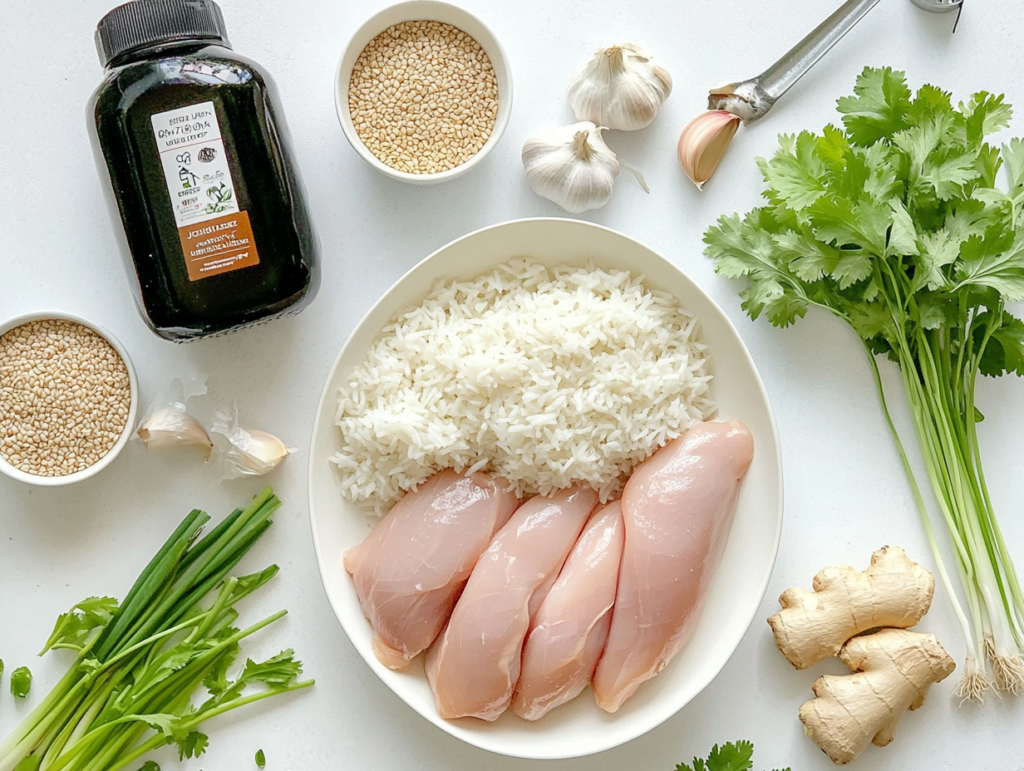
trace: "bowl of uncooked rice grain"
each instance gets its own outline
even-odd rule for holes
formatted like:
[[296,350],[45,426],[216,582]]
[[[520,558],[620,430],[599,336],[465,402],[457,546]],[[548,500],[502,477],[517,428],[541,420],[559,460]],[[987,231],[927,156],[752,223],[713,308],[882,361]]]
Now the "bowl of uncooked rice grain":
[[21,315],[0,324],[0,471],[19,481],[44,486],[65,485],[91,477],[114,460],[130,436],[137,409],[138,387],[135,373],[125,348],[103,328],[70,313],[47,311]]
[[490,30],[474,16],[454,6],[430,0],[417,0],[389,7],[363,24],[348,43],[337,68],[335,85],[336,107],[343,132],[357,153],[372,166],[390,177],[412,184],[434,184],[460,176],[482,161],[497,143],[508,122],[513,97],[510,70],[502,48]]

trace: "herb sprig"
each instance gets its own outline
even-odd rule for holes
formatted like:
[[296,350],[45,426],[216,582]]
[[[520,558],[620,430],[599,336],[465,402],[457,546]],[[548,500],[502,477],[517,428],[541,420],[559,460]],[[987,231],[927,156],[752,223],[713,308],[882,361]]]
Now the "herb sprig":
[[[753,743],[741,740],[734,743],[726,743],[722,745],[714,745],[707,759],[693,758],[692,765],[681,763],[677,764],[675,771],[752,771]],[[787,767],[781,771],[791,771]]]
[[[281,503],[267,487],[245,509],[237,509],[204,537],[199,536],[209,516],[197,509],[189,514],[146,567],[121,604],[108,597],[90,597],[60,616],[42,652],[61,648],[75,651],[78,657],[63,679],[0,747],[0,771],[116,771],[135,764],[146,754],[163,745],[176,744],[180,759],[198,757],[207,749],[209,738],[198,728],[208,719],[259,700],[313,685],[313,680],[300,680],[301,666],[290,649],[258,663],[249,658],[238,674],[230,675],[242,641],[286,615],[283,610],[241,630],[235,605],[271,580],[278,572],[277,565],[239,578],[229,574],[270,526],[270,517]],[[207,698],[196,705],[192,699],[204,687]],[[159,768],[154,762],[145,762],[143,770]]]

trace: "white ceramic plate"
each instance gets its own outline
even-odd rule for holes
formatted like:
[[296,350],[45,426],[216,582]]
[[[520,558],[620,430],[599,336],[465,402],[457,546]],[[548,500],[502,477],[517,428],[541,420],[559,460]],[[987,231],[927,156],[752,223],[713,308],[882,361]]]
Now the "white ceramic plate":
[[[352,642],[372,670],[415,711],[450,734],[481,748],[506,755],[537,759],[575,757],[603,751],[641,735],[665,721],[695,697],[721,670],[745,634],[763,597],[775,561],[782,524],[782,475],[777,433],[769,401],[754,363],[734,327],[718,306],[672,263],[640,244],[609,229],[579,221],[560,219],[528,219],[497,225],[472,233],[442,248],[410,270],[371,309],[348,339],[328,378],[318,410],[311,444],[309,485],[312,534],[323,581],[333,609]],[[470,718],[449,722],[439,718],[419,660],[406,673],[391,672],[377,661],[371,649],[371,628],[361,612],[353,585],[342,564],[342,552],[362,541],[371,528],[365,516],[341,497],[339,480],[328,460],[339,448],[343,439],[333,422],[338,386],[362,358],[385,324],[402,310],[421,302],[438,279],[471,279],[516,256],[527,256],[546,265],[584,265],[589,260],[599,267],[626,269],[646,275],[649,286],[671,292],[701,319],[715,378],[712,387],[722,417],[742,419],[752,431],[756,446],[754,459],[741,489],[735,522],[698,629],[688,645],[659,676],[648,682],[613,716],[597,708],[589,691],[533,724],[508,713],[492,724]]]

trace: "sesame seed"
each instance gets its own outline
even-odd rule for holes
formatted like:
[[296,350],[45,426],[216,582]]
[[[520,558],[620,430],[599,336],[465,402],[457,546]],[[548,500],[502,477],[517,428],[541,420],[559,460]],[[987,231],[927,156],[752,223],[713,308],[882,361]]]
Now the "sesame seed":
[[358,136],[374,156],[396,170],[415,174],[432,173],[452,169],[466,162],[483,148],[495,125],[499,97],[496,77],[488,56],[477,41],[450,24],[430,20],[404,21],[377,35],[362,51],[354,65],[348,91],[349,110]]
[[125,428],[130,400],[130,385],[126,364],[106,340],[84,325],[64,320],[53,319],[28,322],[0,335],[0,455],[16,469],[38,476],[63,476],[88,468],[105,456],[119,439]]

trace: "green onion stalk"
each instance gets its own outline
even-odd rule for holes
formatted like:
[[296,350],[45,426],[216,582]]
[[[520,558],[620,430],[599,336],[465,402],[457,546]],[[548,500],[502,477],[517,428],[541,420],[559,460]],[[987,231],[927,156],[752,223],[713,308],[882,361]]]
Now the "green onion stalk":
[[[267,487],[245,509],[237,509],[203,538],[199,537],[210,516],[199,510],[191,511],[142,572],[122,603],[106,597],[88,598],[60,617],[41,654],[60,648],[77,651],[77,658],[62,679],[0,746],[0,771],[120,771],[159,746],[177,744],[180,758],[197,757],[205,751],[209,739],[197,727],[212,717],[266,698],[313,685],[313,680],[297,680],[302,668],[290,649],[260,663],[249,660],[234,678],[227,676],[244,640],[285,616],[282,610],[246,628],[236,629],[236,604],[272,579],[278,571],[277,565],[247,576],[233,577],[230,573],[271,524],[270,516],[281,504]],[[205,686],[206,700],[194,705],[193,697]]]

